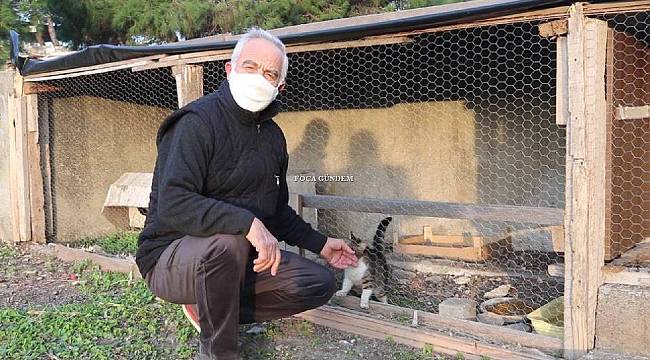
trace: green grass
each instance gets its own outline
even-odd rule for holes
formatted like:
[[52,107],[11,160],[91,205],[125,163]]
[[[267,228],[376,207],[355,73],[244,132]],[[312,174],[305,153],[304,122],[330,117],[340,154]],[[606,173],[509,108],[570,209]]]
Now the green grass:
[[[80,277],[79,291],[89,296],[89,301],[50,307],[40,311],[25,311],[8,308],[0,309],[0,359],[33,359],[48,358],[48,352],[60,359],[156,359],[160,358],[177,359],[188,359],[194,354],[194,350],[189,344],[189,340],[197,334],[185,319],[179,306],[163,302],[157,302],[142,280],[132,281],[124,274],[116,273],[102,273],[95,267],[82,273]],[[166,339],[170,335],[174,344],[161,344],[161,339]],[[82,264],[77,269],[88,268],[88,264]]]
[[14,246],[9,244],[4,243],[0,243],[0,260],[5,259],[16,257],[19,253],[18,249]]
[[68,244],[73,247],[79,247],[100,246],[106,253],[118,255],[119,254],[129,254],[133,255],[137,250],[137,243],[139,232],[135,231],[123,231],[99,237],[85,238]]

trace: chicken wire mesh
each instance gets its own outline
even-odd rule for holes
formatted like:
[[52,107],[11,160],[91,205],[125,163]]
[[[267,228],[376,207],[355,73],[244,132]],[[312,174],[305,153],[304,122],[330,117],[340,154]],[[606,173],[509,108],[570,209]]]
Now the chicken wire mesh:
[[[564,204],[565,129],[555,124],[555,41],[538,36],[537,24],[531,22],[422,34],[405,43],[290,54],[290,70],[287,80],[288,90],[280,96],[285,111],[275,119],[286,133],[290,156],[288,187],[297,193],[335,196],[334,205],[325,202],[310,207],[306,197],[304,214],[323,234],[352,240],[351,232],[360,240],[359,252],[369,269],[348,294],[361,296],[361,283],[385,289],[388,303],[434,312],[445,298],[458,297],[483,302],[485,293],[503,285],[510,286],[502,295],[522,300],[507,310],[521,315],[563,294],[563,280],[548,275],[548,265],[563,262],[561,214]],[[212,92],[224,78],[221,63],[208,63],[204,69],[205,89]],[[384,251],[372,251],[379,222],[388,216],[393,217],[382,238]],[[480,205],[508,206],[489,216],[481,213]],[[449,209],[449,203],[475,205],[460,209]],[[548,215],[528,218],[535,210]],[[346,275],[339,273],[341,289]],[[372,299],[381,300],[381,293]]]
[[[421,34],[403,43],[288,54],[290,61],[287,90],[280,95],[284,111],[274,119],[284,130],[290,154],[288,184],[292,192],[306,195],[304,217],[326,235],[349,239],[367,266],[369,275],[350,274],[358,283],[385,290],[387,303],[439,313],[439,304],[452,296],[482,303],[487,295],[520,299],[504,307],[506,314],[522,315],[562,295],[563,279],[549,275],[547,266],[563,262],[562,215],[564,206],[565,128],[555,124],[555,69],[556,41],[539,36],[536,21]],[[51,241],[67,242],[116,230],[110,221],[99,215],[109,187],[126,172],[152,172],[155,160],[155,133],[162,119],[177,107],[175,82],[169,68],[134,72],[127,70],[49,81],[58,91],[39,94],[39,120],[48,127],[43,136],[49,147],[44,154],[50,175],[45,187],[50,187],[48,233]],[[213,92],[224,79],[223,61],[203,63],[204,92]],[[316,196],[310,200],[324,203],[309,206],[308,195],[336,196],[328,202]],[[392,217],[385,230],[377,231],[381,219]],[[354,286],[348,294],[361,296],[361,287]],[[338,271],[340,288],[346,275]]]
[[606,260],[611,260],[623,255],[617,262],[621,265],[650,267],[650,262],[641,260],[628,259],[625,253],[639,243],[650,241],[650,87],[650,31],[648,27],[650,20],[650,12],[642,12],[603,16],[612,31],[610,38],[611,50],[608,54],[607,73],[610,113],[608,160],[609,187],[606,191],[609,204],[607,244],[605,248]]

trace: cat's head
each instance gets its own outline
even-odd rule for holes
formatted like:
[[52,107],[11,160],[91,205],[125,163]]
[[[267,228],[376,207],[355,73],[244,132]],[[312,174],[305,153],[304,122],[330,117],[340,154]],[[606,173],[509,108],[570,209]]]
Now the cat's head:
[[351,248],[355,251],[356,256],[359,257],[363,256],[363,254],[368,245],[367,246],[367,242],[365,242],[358,238],[352,233],[354,232],[350,232],[350,244]]

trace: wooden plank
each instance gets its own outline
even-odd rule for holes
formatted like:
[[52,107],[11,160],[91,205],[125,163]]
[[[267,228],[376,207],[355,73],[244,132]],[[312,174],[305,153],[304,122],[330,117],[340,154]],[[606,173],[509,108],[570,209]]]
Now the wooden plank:
[[[290,44],[286,46],[286,53],[297,53],[319,51],[359,47],[363,47],[392,44],[396,44],[412,42],[413,40],[407,36],[391,35],[390,37],[384,36],[369,37],[357,40],[332,42],[328,42],[301,44]],[[171,56],[131,68],[134,72],[159,68],[176,66],[184,64],[189,64],[228,60],[231,58],[233,48],[224,50],[210,51]]]
[[584,4],[584,14],[588,15],[620,14],[630,12],[641,12],[650,10],[650,1],[646,0],[636,0],[632,1],[626,1],[603,3]]
[[567,126],[567,187],[566,191],[567,217],[565,221],[565,301],[564,356],[568,358],[578,358],[594,347],[596,299],[598,288],[602,282],[601,268],[604,262],[605,212],[605,189],[606,125],[605,66],[607,35],[607,22],[584,18],[582,3],[575,3],[570,11],[568,39],[569,77],[569,122]]
[[437,235],[431,234],[427,236],[427,228],[430,229],[430,226],[424,226],[425,233],[422,235],[406,236],[399,239],[398,244],[409,245],[421,245],[428,244],[438,246],[475,246],[476,243],[480,247],[483,243],[483,236],[463,235]]
[[409,200],[396,200],[328,195],[311,195],[305,194],[303,198],[304,206],[310,208],[350,211],[369,213],[381,213],[397,215],[410,215],[443,218],[484,220],[493,221],[509,221],[521,223],[529,223],[549,225],[562,225],[564,214],[564,209],[554,208],[470,204]]
[[650,105],[636,106],[627,106],[619,105],[616,109],[615,116],[616,120],[626,120],[641,119],[650,118]]
[[612,284],[620,284],[646,287],[650,286],[650,272],[638,271],[625,267],[608,265],[603,267],[604,282]]
[[53,255],[65,262],[75,262],[89,260],[94,264],[99,266],[102,271],[108,271],[126,273],[132,273],[134,277],[141,278],[141,275],[134,260],[114,257],[88,252],[81,249],[72,248],[61,244],[50,243],[46,245],[37,245],[35,244],[30,247],[30,251],[37,253],[48,255]]
[[[548,352],[556,352],[562,350],[562,341],[557,338],[519,331],[503,327],[485,324],[479,322],[449,318],[428,312],[417,310],[418,324],[422,325],[429,326],[438,331],[448,331],[459,332],[474,336],[478,336],[490,341],[496,341],[514,345],[535,348]],[[406,317],[410,318],[414,317],[414,310],[390,304],[385,304],[374,301],[370,301],[368,310],[370,314],[379,314],[389,318],[389,319],[397,317],[403,318]],[[360,302],[359,298],[350,296],[332,298],[332,304],[339,305],[358,311],[365,311],[359,307]]]
[[567,38],[563,36],[557,38],[556,42],[557,44],[556,61],[557,65],[556,72],[556,125],[565,126],[570,115],[569,112],[568,98],[569,90],[569,79],[568,70],[569,66],[568,61]]
[[565,19],[559,19],[561,20],[556,20],[549,22],[543,23],[538,26],[539,35],[543,37],[553,37],[565,35],[568,31],[568,21]]
[[51,85],[37,82],[26,82],[24,85],[24,95],[28,95],[35,94],[51,92],[59,92],[64,90],[64,88]]
[[31,234],[31,241],[38,243],[46,243],[45,222],[45,212],[44,199],[43,178],[41,168],[41,152],[39,140],[38,109],[38,95],[26,95],[27,107],[27,112],[26,112],[28,128],[28,154],[30,190],[29,191],[30,196]]
[[158,54],[154,55],[148,56],[133,59],[114,62],[77,68],[55,71],[39,74],[29,75],[24,78],[26,82],[42,81],[56,79],[81,76],[85,75],[116,71],[122,69],[126,69],[165,56],[164,54]]
[[484,344],[474,340],[444,335],[431,331],[413,328],[381,320],[369,318],[363,314],[349,310],[344,311],[327,306],[323,306],[319,308],[300,313],[296,317],[322,325],[361,335],[384,340],[389,337],[396,342],[418,347],[432,346],[434,352],[455,355],[463,353],[465,359],[479,359],[486,357],[498,359],[554,359],[540,352],[528,352],[508,350],[498,346]]
[[179,108],[180,108],[203,96],[203,67],[198,65],[177,65],[172,68],[172,73],[176,80],[178,103]]
[[606,98],[606,140],[605,178],[605,245],[604,243],[605,260],[611,260],[612,250],[611,244],[612,238],[612,215],[613,193],[613,173],[612,169],[613,163],[613,118],[614,102],[613,98],[614,94],[614,53],[613,30],[609,28],[608,33],[606,54],[606,88],[605,92]]
[[17,72],[14,78],[14,88],[9,97],[9,122],[14,125],[10,128],[10,167],[10,198],[12,214],[13,233],[14,241],[31,241],[30,213],[30,204],[29,191],[30,187],[29,178],[28,135],[27,112],[27,99],[23,94],[23,78]]
[[433,256],[451,259],[474,262],[485,261],[487,257],[487,251],[481,247],[454,247],[438,246],[416,245],[409,245],[399,244],[394,246],[394,251],[397,253],[426,256]]

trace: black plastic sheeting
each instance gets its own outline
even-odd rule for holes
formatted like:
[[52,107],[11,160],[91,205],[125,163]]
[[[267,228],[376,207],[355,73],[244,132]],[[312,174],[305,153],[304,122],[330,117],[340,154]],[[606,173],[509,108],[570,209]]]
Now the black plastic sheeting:
[[[280,36],[281,40],[286,44],[310,42],[322,42],[348,40],[369,36],[424,29],[432,26],[449,25],[532,10],[544,9],[556,6],[567,5],[573,2],[569,0],[498,0],[493,1],[485,1],[467,2],[467,7],[442,8],[440,12],[401,19],[301,33]],[[23,76],[96,65],[158,54],[174,54],[233,48],[237,41],[229,41],[183,44],[183,42],[160,45],[146,46],[94,45],[77,52],[51,59],[43,60],[25,58],[18,55],[19,43],[19,35],[11,30],[12,49],[11,50],[12,62],[19,70]]]

